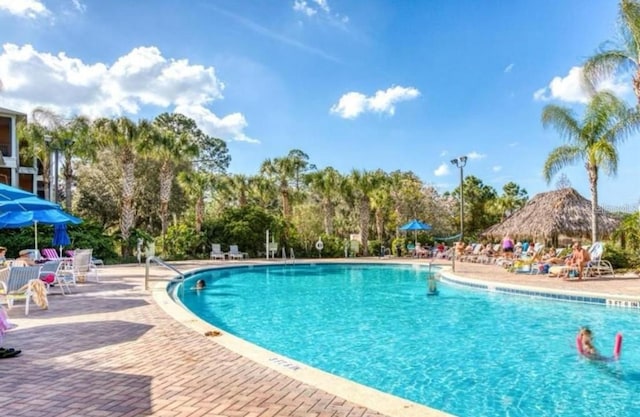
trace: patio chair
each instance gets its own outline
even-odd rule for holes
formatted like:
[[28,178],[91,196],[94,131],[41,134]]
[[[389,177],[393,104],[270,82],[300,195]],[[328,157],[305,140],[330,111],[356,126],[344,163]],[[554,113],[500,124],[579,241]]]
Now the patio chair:
[[240,252],[238,248],[238,245],[230,245],[228,254],[229,259],[243,259],[247,253],[245,252]]
[[222,252],[220,244],[212,244],[211,246],[210,259],[215,260],[215,259],[219,259],[224,260],[226,257],[224,252]]
[[[102,259],[96,258],[92,256],[91,259],[92,264],[97,267],[99,265],[104,265],[104,261]],[[72,259],[74,257],[75,251],[76,250],[66,250],[65,253],[67,255],[68,259]]]
[[610,275],[615,277],[614,269],[609,261],[602,259],[603,254],[604,250],[604,245],[600,242],[594,242],[589,250],[590,260],[585,268],[584,275],[585,277],[594,276]]
[[24,267],[11,267],[6,282],[0,281],[0,292],[4,297],[8,308],[11,309],[16,299],[25,299],[25,315],[28,315],[30,300],[33,293],[33,288],[32,281],[42,282],[39,279],[41,267],[39,266],[28,266]]
[[[73,280],[68,278],[71,276],[60,273],[64,266],[66,261],[59,259],[60,260],[48,261],[41,265],[40,277],[45,283],[48,291],[54,285],[58,286],[62,295],[65,295],[65,286],[68,293],[72,293],[68,283],[73,283]],[[54,276],[52,281],[47,280],[47,276]]]
[[56,249],[52,248],[41,248],[40,251],[42,258],[49,260],[56,260],[60,259],[60,257]]
[[59,270],[59,275],[61,275],[61,279],[67,280],[75,285],[78,282],[85,282],[91,276],[93,276],[96,282],[99,282],[98,270],[96,266],[92,261],[92,249],[82,249],[80,250],[75,250],[69,268],[64,270]]

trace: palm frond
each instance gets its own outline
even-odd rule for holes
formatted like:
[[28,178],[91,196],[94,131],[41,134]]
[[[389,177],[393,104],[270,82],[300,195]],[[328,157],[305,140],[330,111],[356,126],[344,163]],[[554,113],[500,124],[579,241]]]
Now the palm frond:
[[607,175],[615,176],[617,172],[619,157],[615,145],[608,141],[603,139],[595,143],[589,150],[591,163],[597,167],[603,169]]
[[543,175],[548,184],[556,174],[565,167],[574,164],[575,162],[583,157],[583,153],[582,148],[574,145],[563,145],[553,150],[548,156],[543,168]]
[[579,137],[581,128],[572,111],[568,108],[555,105],[548,105],[543,109],[542,116],[542,123],[545,128],[551,126],[555,128],[560,134],[563,137],[570,140]]
[[620,26],[625,29],[625,34],[627,39],[632,39],[636,59],[640,52],[637,47],[640,45],[640,3],[636,0],[621,0],[620,5]]

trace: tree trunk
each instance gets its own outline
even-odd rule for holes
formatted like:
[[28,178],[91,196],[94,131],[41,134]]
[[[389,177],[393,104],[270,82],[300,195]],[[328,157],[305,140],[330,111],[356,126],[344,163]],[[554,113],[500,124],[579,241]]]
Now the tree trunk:
[[161,230],[163,238],[166,234],[168,226],[168,207],[171,195],[171,191],[173,176],[172,164],[168,161],[164,161],[160,170],[160,208]]
[[122,240],[122,247],[121,252],[123,257],[126,257],[130,255],[130,249],[128,240],[135,220],[135,211],[133,206],[135,185],[135,176],[134,172],[135,168],[135,161],[131,158],[126,158],[123,163],[122,202],[122,209],[120,223],[120,228]]
[[375,216],[376,225],[377,239],[382,243],[383,236],[384,222],[383,214],[381,209],[376,209]]
[[598,226],[597,221],[598,199],[597,185],[598,179],[598,167],[593,165],[589,164],[587,166],[591,195],[591,217],[592,231],[591,238],[593,243],[598,241]]
[[635,76],[633,78],[633,89],[635,94],[637,98],[637,106],[640,107],[640,67],[638,67],[638,71],[637,69]]
[[363,256],[368,256],[368,232],[369,224],[370,210],[369,201],[367,197],[362,197],[360,203],[360,234],[362,242],[363,252]]
[[203,196],[199,196],[196,202],[195,213],[195,229],[197,233],[201,232],[204,216],[204,200]]
[[332,203],[327,198],[323,202],[324,222],[324,226],[325,234],[329,235],[333,235],[333,223],[334,209]]
[[73,176],[73,169],[72,162],[70,154],[65,154],[64,170],[65,186],[65,207],[67,211],[71,211],[72,207],[72,198]]
[[281,192],[282,203],[283,213],[285,220],[289,219],[291,215],[291,211],[289,198],[289,194],[288,189],[282,189]]

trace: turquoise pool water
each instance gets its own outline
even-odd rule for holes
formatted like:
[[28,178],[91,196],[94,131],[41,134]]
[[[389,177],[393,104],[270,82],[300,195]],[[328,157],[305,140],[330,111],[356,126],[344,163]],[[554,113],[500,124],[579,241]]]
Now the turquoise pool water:
[[[577,303],[570,303],[499,294],[439,284],[439,296],[426,297],[426,268],[401,265],[318,264],[314,265],[274,266],[207,270],[188,277],[177,293],[183,304],[203,319],[226,331],[270,350],[329,372],[398,396],[460,416],[611,416],[640,416],[640,333],[638,312]],[[615,333],[622,330],[624,337],[621,361],[611,363],[596,363],[577,356],[575,348],[575,335],[579,326],[587,324],[594,330],[596,346],[605,354],[611,354]],[[203,278],[208,283],[203,291],[192,290],[195,280]]]

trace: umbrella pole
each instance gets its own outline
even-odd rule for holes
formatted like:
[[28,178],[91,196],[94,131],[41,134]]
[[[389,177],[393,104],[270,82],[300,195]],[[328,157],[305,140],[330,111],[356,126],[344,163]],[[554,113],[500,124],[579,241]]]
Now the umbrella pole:
[[38,239],[37,226],[38,222],[36,221],[34,221],[35,239],[35,246],[36,254],[34,254],[35,258],[38,259],[39,259],[38,253]]

